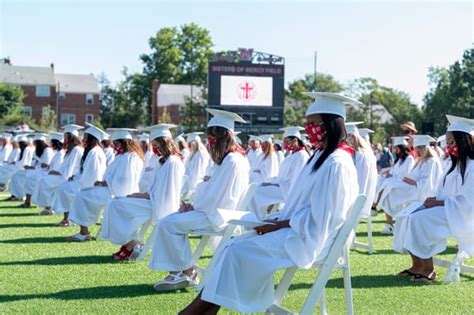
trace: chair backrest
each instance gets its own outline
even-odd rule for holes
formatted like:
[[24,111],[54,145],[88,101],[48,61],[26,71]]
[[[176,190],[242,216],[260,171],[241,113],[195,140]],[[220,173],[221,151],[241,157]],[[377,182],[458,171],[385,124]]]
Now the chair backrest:
[[257,183],[251,183],[248,187],[246,192],[245,193],[242,197],[237,205],[235,210],[243,211],[247,211],[246,210],[252,198],[255,193],[257,187]]
[[[366,195],[359,195],[354,202],[343,225],[339,231],[334,241],[329,250],[328,254],[322,264],[323,265],[318,266],[319,270],[317,277],[312,287],[308,296],[305,301],[301,310],[300,314],[304,315],[313,313],[315,307],[323,292],[332,271],[336,264],[339,257],[343,254],[344,258],[348,258],[347,253],[343,253],[345,244],[346,244],[350,234],[357,224],[363,207],[366,200]],[[352,312],[352,305],[348,312],[350,315]],[[346,288],[346,290],[351,290],[350,288]]]

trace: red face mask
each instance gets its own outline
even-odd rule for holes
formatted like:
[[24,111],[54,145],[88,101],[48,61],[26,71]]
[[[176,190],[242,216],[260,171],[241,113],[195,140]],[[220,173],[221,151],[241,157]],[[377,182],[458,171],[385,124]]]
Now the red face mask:
[[215,147],[217,140],[215,136],[208,136],[208,143],[211,148],[214,147]]
[[305,130],[308,135],[309,140],[313,146],[317,149],[320,149],[323,145],[323,138],[325,134],[324,128],[323,128],[322,124],[308,123],[306,124],[305,125]]
[[122,147],[120,146],[114,146],[115,155],[119,155],[123,153],[124,153],[124,151]]
[[284,149],[284,150],[288,151],[292,151],[293,149],[293,145],[290,143],[285,143],[283,147]]
[[154,154],[158,156],[162,155],[161,154],[158,147],[154,145],[152,145],[152,149]]
[[458,157],[458,147],[455,145],[449,145],[448,147],[447,145],[447,150],[448,154],[449,154],[455,157]]

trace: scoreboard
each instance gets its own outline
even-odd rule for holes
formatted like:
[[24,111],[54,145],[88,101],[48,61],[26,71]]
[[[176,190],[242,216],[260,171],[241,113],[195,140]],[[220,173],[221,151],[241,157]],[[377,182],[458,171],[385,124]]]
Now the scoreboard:
[[208,66],[208,107],[218,109],[227,110],[237,113],[250,123],[237,125],[236,130],[253,133],[273,133],[283,126],[284,100],[284,59],[278,56],[241,49],[239,51],[223,53],[212,56]]

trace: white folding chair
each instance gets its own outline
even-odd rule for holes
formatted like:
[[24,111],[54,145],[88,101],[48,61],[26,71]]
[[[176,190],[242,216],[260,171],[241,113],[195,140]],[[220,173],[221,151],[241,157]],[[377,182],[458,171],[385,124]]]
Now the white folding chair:
[[469,257],[467,253],[463,251],[459,251],[452,262],[438,258],[433,258],[433,264],[442,267],[447,268],[448,272],[445,277],[444,281],[446,284],[453,283],[460,283],[460,274],[470,273],[474,273],[474,266],[464,264],[464,259]]
[[[326,314],[326,303],[325,288],[332,270],[336,268],[343,269],[344,275],[344,283],[347,314],[353,314],[353,309],[352,292],[350,271],[348,238],[358,221],[360,213],[366,199],[365,195],[359,195],[352,206],[345,222],[338,233],[331,247],[325,260],[320,265],[314,266],[320,270],[299,314],[312,314],[319,300],[322,314]],[[266,313],[271,314],[292,314],[281,306],[281,303],[291,284],[291,282],[297,270],[297,266],[287,269],[275,292],[274,304],[268,309]]]
[[[220,244],[222,240],[226,233],[227,229],[223,229],[225,230],[214,232],[216,231],[200,230],[196,230],[191,232],[190,234],[202,237],[198,245],[193,254],[192,261],[193,265],[197,265],[198,261],[206,247],[209,243],[212,237],[217,237],[222,238],[218,243]],[[242,211],[242,213],[248,213],[244,210],[246,210],[255,192],[257,187],[257,183],[251,183],[234,210],[238,211]],[[203,269],[200,269],[200,273],[204,271]],[[234,233],[235,227],[232,232]]]
[[[364,243],[357,241],[356,236],[356,231],[357,225],[354,231],[354,236],[351,248],[353,249],[360,248],[368,250],[368,253],[371,254],[375,253],[373,238],[372,231],[372,218],[370,213],[367,219],[367,231],[368,243]],[[364,219],[366,218],[362,218],[360,219]]]

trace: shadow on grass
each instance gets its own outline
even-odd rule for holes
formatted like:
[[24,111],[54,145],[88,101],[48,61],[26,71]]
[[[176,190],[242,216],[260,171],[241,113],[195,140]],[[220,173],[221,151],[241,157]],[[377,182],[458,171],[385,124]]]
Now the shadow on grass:
[[66,243],[67,241],[65,236],[61,236],[63,237],[42,237],[22,238],[18,239],[0,240],[0,243],[11,244],[25,244],[46,243]]
[[[0,303],[18,301],[36,299],[44,299],[73,300],[78,300],[85,299],[89,300],[94,299],[105,299],[128,298],[151,295],[155,295],[157,294],[153,289],[152,285],[148,284],[134,284],[136,285],[112,286],[103,286],[87,288],[83,288],[67,290],[55,293],[45,294],[6,295],[0,295]],[[172,295],[175,292],[171,292]]]
[[58,224],[56,223],[13,223],[11,224],[0,224],[0,229],[3,228],[20,228],[33,227],[31,228],[40,227],[58,227]]
[[[387,235],[380,233],[382,232],[373,231],[372,234],[373,237],[393,237],[393,235]],[[367,237],[367,232],[357,232],[356,235],[358,237]]]
[[34,216],[38,217],[38,214],[36,213],[0,213],[0,217],[21,217]]
[[112,259],[111,256],[102,256],[97,255],[93,256],[87,256],[65,257],[58,257],[41,259],[29,261],[0,262],[0,266],[15,265],[70,265],[93,264],[117,264],[117,262]]

